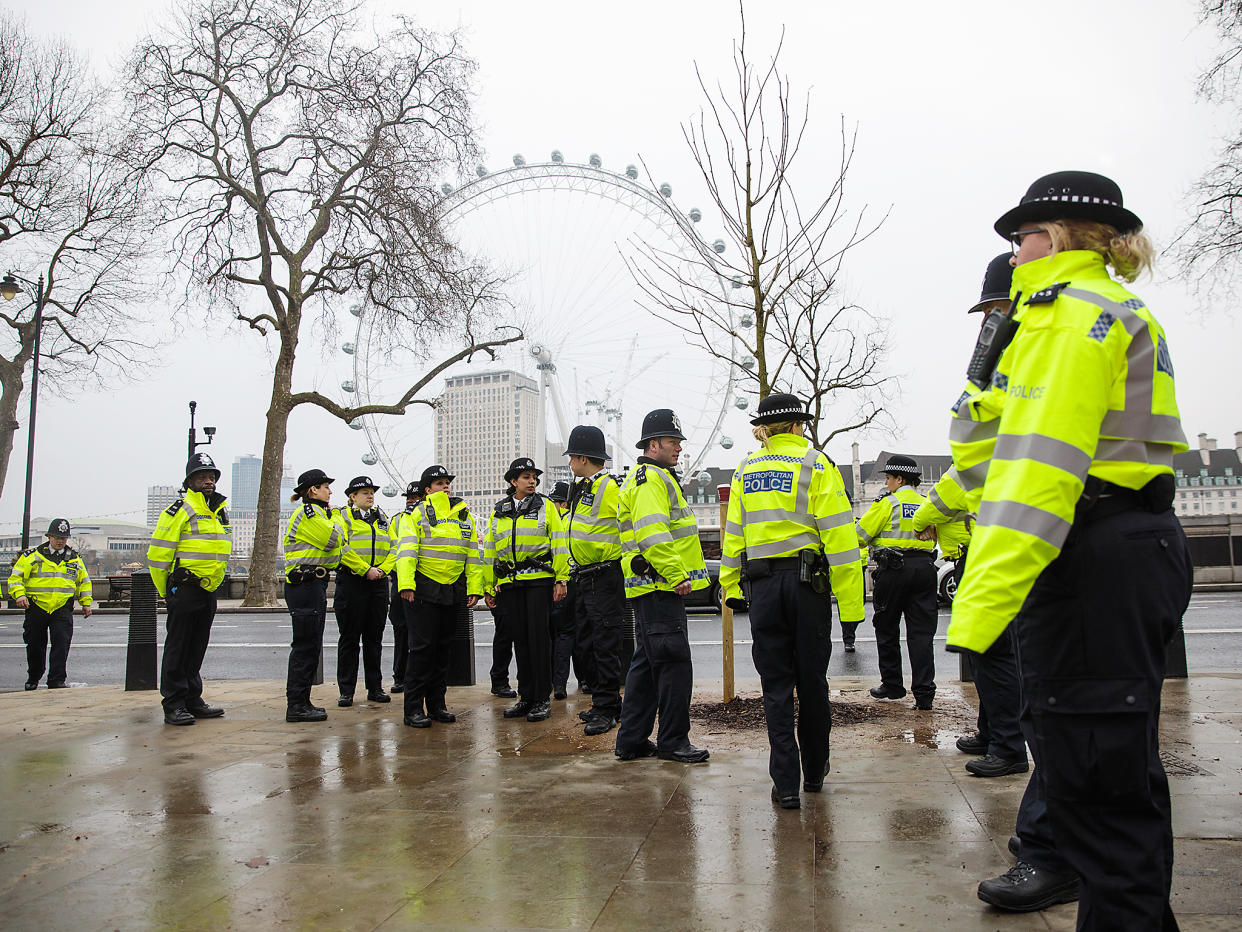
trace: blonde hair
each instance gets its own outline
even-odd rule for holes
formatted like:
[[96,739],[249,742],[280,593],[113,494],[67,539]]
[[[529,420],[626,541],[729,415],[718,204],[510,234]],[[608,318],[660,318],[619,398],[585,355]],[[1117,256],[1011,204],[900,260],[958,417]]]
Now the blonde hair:
[[774,423],[753,426],[752,431],[753,437],[766,448],[770,446],[769,441],[772,436],[784,433],[790,433],[800,437],[804,436],[802,421],[783,421]]
[[1089,250],[1100,254],[1119,279],[1128,283],[1133,281],[1144,272],[1152,273],[1155,250],[1149,238],[1139,229],[1123,235],[1112,225],[1080,219],[1065,219],[1054,221],[1046,221],[1039,224],[1051,237],[1054,253],[1069,250]]

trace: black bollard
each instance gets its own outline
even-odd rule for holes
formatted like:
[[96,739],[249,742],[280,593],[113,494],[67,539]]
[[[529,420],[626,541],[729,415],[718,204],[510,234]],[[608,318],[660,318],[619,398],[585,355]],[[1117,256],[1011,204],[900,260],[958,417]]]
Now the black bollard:
[[620,678],[622,685],[625,682],[635,649],[635,618],[631,601],[626,598],[624,612]]
[[445,684],[451,686],[472,686],[476,684],[475,665],[475,651],[473,609],[466,608],[464,602],[458,609],[450,651],[448,672]]
[[146,572],[133,574],[130,595],[131,605],[130,609],[125,684],[125,691],[152,690],[157,689],[157,614],[158,594],[150,574]]
[[[959,680],[962,682],[974,682],[972,656],[964,652],[958,653],[959,661]],[[1007,633],[1002,636],[1007,636]]]

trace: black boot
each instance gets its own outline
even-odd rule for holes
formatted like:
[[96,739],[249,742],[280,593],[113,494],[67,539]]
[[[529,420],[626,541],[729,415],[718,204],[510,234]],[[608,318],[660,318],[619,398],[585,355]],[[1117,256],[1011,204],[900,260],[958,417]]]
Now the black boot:
[[530,712],[532,705],[530,702],[524,699],[518,699],[520,700],[505,710],[502,715],[506,718],[517,718],[524,717]]
[[1055,874],[1019,860],[1009,871],[1002,875],[982,882],[977,889],[979,899],[1001,909],[1014,912],[1032,912],[1054,905],[1078,900],[1080,886],[1078,876],[1070,874]]
[[326,711],[321,707],[313,706],[309,701],[289,702],[286,715],[286,721],[292,723],[325,721],[327,717]]

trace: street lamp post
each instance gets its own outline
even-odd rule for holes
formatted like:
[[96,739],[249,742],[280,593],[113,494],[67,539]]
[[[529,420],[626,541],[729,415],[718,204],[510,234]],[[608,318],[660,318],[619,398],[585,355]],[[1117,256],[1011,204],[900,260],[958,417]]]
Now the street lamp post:
[[30,406],[25,483],[24,506],[21,547],[23,551],[29,548],[35,431],[37,407],[41,331],[44,300],[44,279],[41,273],[36,284],[9,272],[0,283],[0,296],[9,302],[23,289],[19,282],[35,288],[36,305]]
[[197,437],[195,425],[195,414],[197,405],[196,401],[191,400],[189,404],[190,416],[190,426],[188,432],[188,444],[187,461],[193,457],[195,452],[198,447],[211,444],[217,428],[208,425],[202,429],[207,438],[205,441],[197,441]]

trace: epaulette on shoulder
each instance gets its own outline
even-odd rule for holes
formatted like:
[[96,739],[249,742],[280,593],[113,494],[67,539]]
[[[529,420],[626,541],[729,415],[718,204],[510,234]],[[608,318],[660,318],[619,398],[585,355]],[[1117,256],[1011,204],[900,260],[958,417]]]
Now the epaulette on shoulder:
[[877,496],[874,501],[878,502],[889,496],[893,494],[890,490],[886,489]]
[[184,500],[183,498],[178,498],[174,503],[167,508],[165,513],[171,517],[175,516],[182,507]]
[[35,546],[22,551],[21,556],[27,556],[34,553],[38,550],[38,546]]
[[647,481],[646,468],[646,464],[638,466],[635,476],[635,480],[636,484],[642,484]]
[[311,502],[306,502],[304,506],[304,513],[307,518],[315,518],[315,511],[313,506]]
[[494,514],[497,516],[503,516],[512,512],[513,508],[513,504],[511,498],[505,498],[498,502],[494,508]]
[[80,555],[77,551],[70,547],[66,546],[64,551],[66,561],[75,559]]
[[1069,286],[1070,282],[1060,282],[1054,284],[1031,295],[1025,304],[1034,305],[1051,304],[1055,302],[1058,296],[1060,291]]

